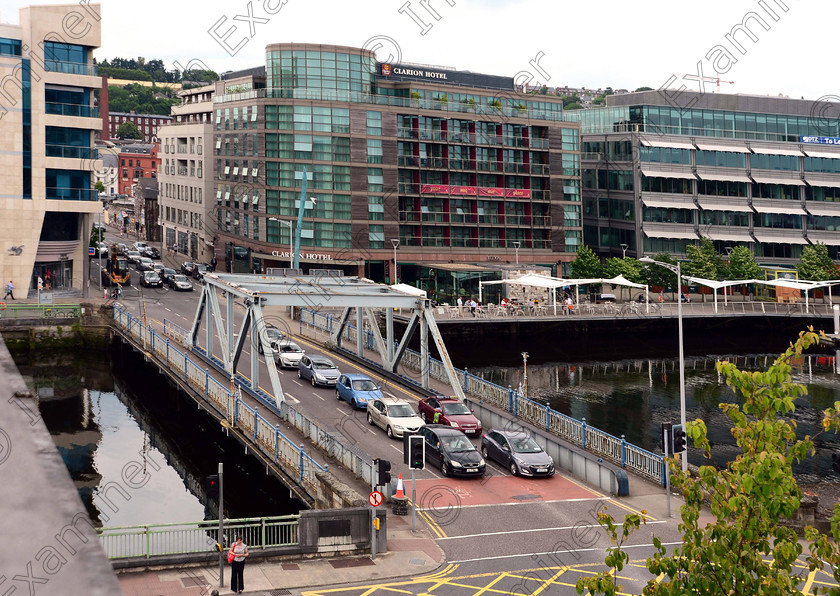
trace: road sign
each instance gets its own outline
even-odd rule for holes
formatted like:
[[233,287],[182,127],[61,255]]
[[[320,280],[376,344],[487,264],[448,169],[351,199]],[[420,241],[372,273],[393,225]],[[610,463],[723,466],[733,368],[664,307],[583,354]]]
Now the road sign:
[[93,247],[88,247],[88,256],[95,256],[95,248]]
[[370,493],[368,500],[371,506],[376,507],[382,504],[383,500],[383,496],[381,492],[377,491],[374,491]]

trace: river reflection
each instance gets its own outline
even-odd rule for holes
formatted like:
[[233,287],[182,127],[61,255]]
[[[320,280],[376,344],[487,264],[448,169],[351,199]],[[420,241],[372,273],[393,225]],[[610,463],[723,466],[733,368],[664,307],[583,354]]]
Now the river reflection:
[[[660,424],[667,422],[678,423],[680,398],[678,359],[656,359],[590,363],[529,365],[527,371],[528,394],[534,399],[549,404],[554,409],[616,436],[624,435],[627,441],[657,453],[661,453]],[[720,359],[732,360],[743,370],[765,370],[777,355],[724,356],[686,359],[686,411],[688,420],[703,419],[708,428],[713,460],[719,466],[737,456],[737,447],[730,431],[730,421],[717,407],[720,402],[736,402],[736,396],[716,370],[715,363]],[[822,410],[840,400],[840,378],[834,371],[834,357],[812,355],[803,357],[795,365],[794,380],[807,386],[808,394],[798,399],[793,419],[798,423],[797,436],[812,435],[821,431]],[[794,468],[799,481],[809,483],[828,476],[833,478],[831,452],[840,448],[840,436],[827,433],[817,439],[817,456]],[[524,381],[522,368],[470,368],[471,373],[503,386],[519,387]],[[694,464],[704,464],[701,452],[690,450],[689,461]]]

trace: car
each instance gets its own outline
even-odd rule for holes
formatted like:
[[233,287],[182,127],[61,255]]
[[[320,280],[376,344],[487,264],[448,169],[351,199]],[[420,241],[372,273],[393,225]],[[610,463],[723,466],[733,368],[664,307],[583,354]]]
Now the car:
[[144,241],[138,241],[133,243],[131,249],[139,252],[142,254],[144,254],[147,247],[148,247],[148,243]]
[[433,396],[419,401],[418,408],[420,415],[426,423],[444,424],[464,431],[466,435],[479,436],[482,432],[481,423],[464,403],[457,399],[440,396]]
[[151,258],[147,257],[141,257],[137,265],[137,270],[142,272],[147,271],[153,271],[154,267],[154,263]]
[[154,271],[146,271],[141,274],[140,279],[140,284],[145,287],[163,287],[163,281],[160,277],[158,273]]
[[105,224],[100,222],[94,222],[92,228],[94,230],[105,230],[106,228]]
[[114,246],[116,246],[116,254],[119,255],[126,255],[129,249],[128,248],[126,244],[122,243],[118,243]]
[[332,361],[328,357],[317,355],[304,355],[300,360],[298,367],[298,378],[309,380],[313,386],[319,385],[332,386],[336,384],[341,373]]
[[160,250],[154,247],[148,246],[143,252],[145,256],[154,259],[160,259],[161,255]]
[[337,399],[346,401],[357,408],[366,408],[369,401],[383,397],[380,387],[371,379],[366,375],[358,373],[342,374],[336,383],[336,395]]
[[410,435],[417,433],[424,423],[407,401],[396,398],[387,398],[383,397],[368,401],[367,408],[367,422],[373,426],[378,426],[384,430],[389,438],[402,437],[407,431]]
[[95,248],[95,252],[96,256],[99,256],[103,258],[107,258],[109,254],[109,250],[108,245],[104,242],[98,242]]
[[164,282],[169,286],[169,279],[177,275],[177,271],[174,269],[166,267],[163,267],[159,274]]
[[187,277],[180,274],[176,274],[167,278],[167,283],[171,289],[179,291],[193,291],[193,286]]
[[486,460],[463,432],[455,428],[443,425],[434,424],[422,426],[417,433],[424,437],[426,461],[438,466],[444,476],[458,475],[482,477],[486,470]]
[[510,470],[511,474],[534,477],[539,476],[552,476],[555,470],[554,461],[531,436],[522,431],[492,429],[482,436],[481,451],[485,459],[495,461]]
[[182,263],[180,268],[182,273],[187,276],[192,276],[194,272],[195,268],[195,263],[188,261]]
[[[277,344],[286,337],[280,330],[272,325],[267,325],[264,330],[263,335],[274,351],[275,359],[277,355]],[[264,354],[263,346],[262,342],[259,342],[257,348],[259,354]]]
[[277,345],[275,349],[275,362],[282,368],[297,368],[301,359],[304,355],[304,351],[295,343],[288,340],[281,340]]
[[166,266],[161,263],[154,263],[153,268],[154,271],[161,275],[163,270]]
[[211,271],[210,265],[205,264],[196,264],[193,272],[192,277],[198,281],[203,281],[204,274]]
[[129,263],[137,265],[142,257],[139,251],[133,250],[127,250],[126,257]]

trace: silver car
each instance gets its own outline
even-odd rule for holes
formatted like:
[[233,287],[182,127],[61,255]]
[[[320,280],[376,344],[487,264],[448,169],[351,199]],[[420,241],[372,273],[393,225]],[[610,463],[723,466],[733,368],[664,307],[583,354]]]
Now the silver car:
[[414,434],[425,424],[407,401],[395,398],[382,398],[369,401],[367,405],[367,420],[369,424],[378,426],[384,430],[389,438],[402,437],[405,433]]
[[171,288],[177,291],[193,291],[193,286],[185,275],[174,275],[169,282]]
[[309,380],[313,386],[320,385],[331,386],[335,385],[341,373],[332,361],[324,356],[316,355],[303,355],[300,360],[298,367],[298,378]]

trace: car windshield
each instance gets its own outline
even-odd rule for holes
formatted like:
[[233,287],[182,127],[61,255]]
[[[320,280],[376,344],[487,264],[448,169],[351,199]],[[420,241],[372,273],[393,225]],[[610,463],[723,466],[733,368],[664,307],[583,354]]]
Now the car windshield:
[[449,452],[464,452],[475,451],[475,448],[469,440],[464,436],[447,436],[442,437],[442,441],[444,449]]
[[129,250],[128,255],[134,257],[139,257],[140,255],[141,254],[137,251],[130,251]]
[[321,370],[334,369],[337,367],[331,362],[326,361],[313,361],[313,368]]
[[141,258],[141,263],[147,264],[151,264],[152,262],[153,261],[149,258],[143,257],[145,258]]
[[302,349],[298,346],[295,344],[284,344],[281,348],[282,351],[288,353],[301,353]]
[[388,416],[393,418],[406,417],[412,417],[416,415],[413,410],[408,404],[397,404],[399,405],[394,405],[387,408]]
[[176,275],[174,278],[176,282],[188,282],[188,279],[183,275]]
[[459,402],[455,403],[446,403],[442,404],[444,414],[449,415],[470,415],[470,410],[462,403]]
[[125,259],[117,259],[116,262],[115,268],[117,272],[121,273],[125,273],[128,269],[127,262]]
[[352,383],[354,389],[360,391],[374,391],[378,389],[375,383],[367,378],[362,380],[357,380]]
[[266,331],[266,336],[270,339],[276,339],[282,337],[282,334],[278,329],[274,328],[267,328]]
[[176,274],[174,269],[167,268],[164,268],[164,274],[168,276]]
[[147,272],[146,276],[145,276],[147,280],[151,281],[155,281],[159,280],[159,277],[157,273],[153,272]]
[[519,453],[538,453],[542,451],[542,448],[530,437],[511,437],[510,441],[513,451]]

